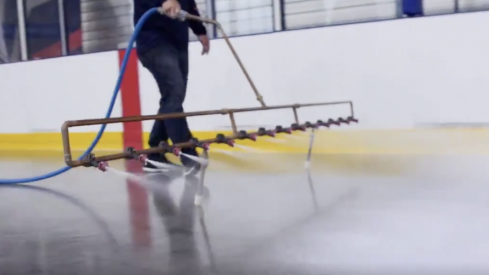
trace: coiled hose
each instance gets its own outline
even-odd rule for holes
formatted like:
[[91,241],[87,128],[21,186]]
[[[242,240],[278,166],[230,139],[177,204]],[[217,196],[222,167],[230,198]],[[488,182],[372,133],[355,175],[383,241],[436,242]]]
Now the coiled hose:
[[[137,37],[139,34],[142,27],[149,17],[158,12],[157,8],[152,8],[145,13],[139,20],[135,26],[135,28],[127,46],[125,54],[121,65],[121,69],[115,86],[108,110],[107,111],[105,118],[110,118],[114,106],[119,92],[121,83],[126,70],[127,65],[130,53]],[[0,185],[17,184],[27,183],[39,181],[51,178],[59,175],[69,171],[72,167],[67,166],[52,172],[42,175],[34,177],[29,178],[7,179],[0,179]],[[78,158],[81,159],[92,151],[98,143],[102,136],[105,130],[106,126],[104,123],[101,127],[95,138],[92,142],[88,149]]]

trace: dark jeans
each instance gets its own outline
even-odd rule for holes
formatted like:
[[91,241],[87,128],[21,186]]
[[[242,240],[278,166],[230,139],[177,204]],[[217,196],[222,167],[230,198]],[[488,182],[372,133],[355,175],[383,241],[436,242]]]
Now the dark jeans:
[[[177,50],[171,46],[163,45],[153,49],[147,53],[139,54],[139,58],[143,66],[149,70],[157,82],[161,96],[159,106],[158,114],[181,113],[184,112],[183,105],[186,93],[188,70],[188,51]],[[186,118],[173,118],[175,119],[155,120],[150,136],[149,141],[149,147],[157,147],[163,141],[167,141],[169,137],[173,144],[189,141],[192,137]],[[196,150],[187,148],[182,150],[185,153],[197,156]],[[183,157],[182,161],[184,165],[190,164],[190,159]],[[158,156],[149,156],[150,159],[158,159]]]

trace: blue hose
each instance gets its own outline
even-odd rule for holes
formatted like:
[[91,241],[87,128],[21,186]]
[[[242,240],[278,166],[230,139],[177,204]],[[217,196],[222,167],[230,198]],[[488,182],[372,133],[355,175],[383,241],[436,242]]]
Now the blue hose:
[[[137,37],[138,36],[143,25],[148,18],[157,12],[157,8],[152,8],[145,13],[136,24],[135,29],[126,48],[126,52],[121,65],[121,69],[113,93],[109,107],[106,114],[105,118],[110,118],[114,106],[116,101],[122,80],[125,73],[130,53]],[[46,174],[30,178],[10,179],[0,179],[0,185],[17,184],[34,182],[43,180],[54,177],[69,171],[72,167],[67,166],[60,169]],[[102,125],[97,135],[88,149],[79,158],[79,160],[88,154],[91,153],[101,138],[105,130],[106,125]]]

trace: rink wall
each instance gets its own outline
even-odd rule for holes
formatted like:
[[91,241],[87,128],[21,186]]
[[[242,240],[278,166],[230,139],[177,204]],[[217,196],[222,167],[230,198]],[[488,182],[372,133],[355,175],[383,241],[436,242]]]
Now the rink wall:
[[[473,129],[488,122],[489,80],[487,69],[489,62],[489,38],[484,27],[489,25],[489,12],[473,13],[400,20],[293,31],[233,38],[232,41],[268,105],[347,100],[352,100],[355,105],[355,114],[360,120],[360,124],[342,128],[338,131],[324,131],[319,134],[319,141],[325,145],[317,150],[325,153],[366,152],[374,153],[415,152],[424,144],[423,150],[445,152],[447,145],[451,147],[470,143],[474,152],[489,152],[485,140],[489,135],[484,127]],[[119,71],[119,64],[124,51],[99,53],[4,65],[0,65],[0,152],[24,151],[57,152],[61,150],[60,126],[66,120],[104,117]],[[212,40],[210,56],[200,56],[201,46],[195,42],[190,45],[190,72],[185,111],[258,106],[251,89],[223,40]],[[137,61],[137,57],[133,53],[123,87],[111,116],[151,114],[156,113],[159,97],[157,87],[151,76]],[[145,144],[152,122],[127,125],[109,125],[97,150],[120,150],[124,143]],[[238,127],[246,129],[292,123],[292,111],[268,111],[266,116],[262,112],[237,115]],[[227,116],[190,118],[190,125],[199,137],[214,135],[218,131],[229,131],[230,125]],[[347,106],[301,109],[299,114],[302,121],[349,115]],[[71,138],[74,148],[82,150],[88,146],[99,127],[74,128]],[[304,151],[303,145],[290,146],[283,143],[261,142],[257,147],[282,151]],[[426,129],[426,126],[444,129],[440,130]],[[447,126],[456,125],[463,128],[453,129]]]

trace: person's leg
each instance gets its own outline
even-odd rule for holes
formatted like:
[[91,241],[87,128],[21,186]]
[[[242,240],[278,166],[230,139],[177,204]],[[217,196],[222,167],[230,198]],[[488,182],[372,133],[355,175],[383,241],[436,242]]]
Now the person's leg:
[[[150,70],[158,83],[161,95],[160,106],[158,114],[183,113],[183,103],[185,96],[186,81],[184,79],[180,62],[181,56],[178,51],[170,46],[166,45],[153,50],[140,58],[144,66]],[[186,118],[165,119],[162,123],[156,122],[150,140],[150,146],[156,146],[163,140],[161,126],[165,128],[169,138],[172,140],[173,144],[189,141],[192,137],[188,127]],[[188,159],[184,159],[184,165],[191,165]]]
[[[168,136],[165,125],[163,120],[155,120],[150,135],[148,143],[151,148],[156,147],[163,141],[168,142]],[[158,76],[152,73],[156,81],[160,91],[161,91],[165,89],[163,83],[162,85],[160,80],[159,82]],[[159,104],[161,105],[164,99],[163,95],[160,99],[160,103]]]
[[[182,76],[182,78],[184,82],[184,97],[186,94],[186,90],[188,81],[189,65],[188,51],[184,50],[186,51],[179,51],[178,57],[179,59],[179,64]],[[193,148],[186,148],[182,149],[182,153],[183,152],[190,155],[197,156],[197,151]],[[192,161],[185,157],[182,157],[181,160],[184,165],[189,166],[193,165]],[[181,126],[186,128],[189,134],[189,140],[193,137],[191,132],[189,128],[187,120],[185,118],[184,124]],[[184,111],[182,105],[182,112]]]
[[[154,57],[159,55],[160,50],[156,49],[152,51],[144,54],[139,54],[139,58],[143,66],[152,74],[154,78],[157,83],[161,96],[160,101],[160,107],[164,97],[166,87],[159,74],[156,68],[157,64]],[[155,120],[152,129],[150,133],[148,144],[150,148],[158,147],[161,141],[168,142],[168,136],[166,130],[165,124],[163,120]],[[164,155],[160,154],[149,154],[148,157],[151,160],[166,163],[168,161]]]

